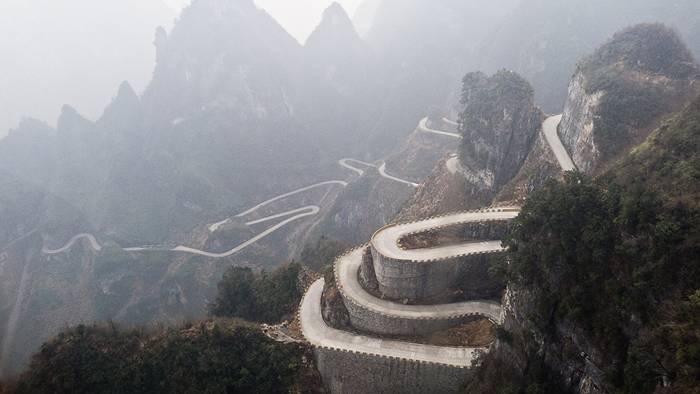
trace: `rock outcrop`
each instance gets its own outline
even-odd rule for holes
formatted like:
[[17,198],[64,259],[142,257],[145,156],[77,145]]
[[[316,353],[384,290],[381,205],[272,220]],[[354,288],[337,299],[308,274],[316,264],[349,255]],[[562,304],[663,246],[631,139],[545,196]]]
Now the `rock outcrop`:
[[681,34],[693,51],[696,57],[700,56],[700,26],[696,17],[689,17],[700,14],[700,3],[695,0],[611,0],[535,0],[519,3],[517,7],[495,31],[485,39],[479,52],[480,70],[491,71],[506,68],[516,71],[528,80],[535,89],[537,102],[547,113],[560,113],[567,96],[566,90],[580,58],[601,45],[615,32],[637,23],[657,21],[671,26]]
[[461,115],[460,130],[463,136],[460,157],[461,164],[472,189],[472,194],[481,195],[490,199],[494,193],[507,183],[517,174],[530,151],[542,124],[543,114],[534,104],[534,93],[529,83],[513,72],[502,70],[490,77],[480,72],[467,74],[463,81],[463,95],[462,99],[465,109]]
[[569,87],[569,92],[559,132],[562,140],[580,171],[594,173],[601,164],[614,158],[620,153],[641,142],[665,116],[676,110],[700,89],[697,82],[700,72],[690,52],[672,30],[657,24],[642,24],[615,34],[612,39],[580,63]]

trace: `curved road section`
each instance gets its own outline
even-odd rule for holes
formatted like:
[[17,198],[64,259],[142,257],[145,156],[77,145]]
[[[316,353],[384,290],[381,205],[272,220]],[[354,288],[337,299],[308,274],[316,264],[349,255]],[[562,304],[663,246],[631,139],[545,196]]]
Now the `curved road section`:
[[[341,256],[335,263],[336,281],[353,323],[358,328],[381,335],[386,333],[382,327],[390,327],[394,334],[401,334],[402,328],[417,331],[421,326],[414,322],[454,322],[453,318],[468,315],[484,316],[496,323],[502,322],[502,310],[499,303],[477,301],[438,305],[407,305],[376,297],[364,289],[357,278],[366,248],[360,248]],[[445,227],[468,223],[512,220],[521,212],[517,206],[472,212],[457,213],[411,223],[390,225],[379,230],[372,236],[371,247],[375,270],[386,262],[388,270],[396,275],[401,271],[414,272],[413,266],[417,264],[427,267],[426,272],[431,273],[430,265],[437,263],[450,264],[457,258],[474,254],[496,253],[505,251],[500,241],[469,242],[411,250],[403,249],[398,242],[405,236]],[[317,348],[403,359],[409,361],[434,363],[463,368],[469,368],[476,354],[482,349],[466,347],[445,347],[424,345],[371,337],[330,328],[322,318],[321,303],[324,281],[320,279],[311,286],[305,295],[299,311],[299,317],[303,334],[307,341]],[[546,118],[543,124],[543,132],[561,167],[564,171],[573,170],[575,166],[558,137],[557,130],[562,115]],[[427,117],[418,126],[423,131],[461,139],[459,134],[430,129],[427,125]],[[462,172],[458,158],[454,157],[447,161],[447,166],[452,174]],[[427,324],[428,329],[440,326]],[[381,165],[380,172],[385,172],[385,166]]]
[[299,315],[303,335],[312,346],[344,352],[359,353],[384,357],[439,364],[444,364],[461,368],[468,368],[481,349],[467,347],[457,348],[426,345],[377,338],[346,332],[329,327],[322,318],[321,309],[321,301],[324,285],[324,280],[320,279],[313,283],[306,293],[302,302]]
[[409,181],[393,176],[389,175],[386,171],[386,163],[382,163],[378,170],[379,174],[383,177],[400,183],[406,184],[415,188],[421,185],[419,185],[419,184]]
[[[475,316],[485,317],[497,324],[501,323],[502,310],[499,303],[486,301],[474,301],[437,305],[408,305],[379,298],[366,291],[359,281],[358,274],[366,248],[359,248],[340,257],[335,264],[336,281],[354,326],[365,331],[381,335],[387,334],[398,335],[426,334],[451,327]],[[364,336],[331,328],[323,320],[321,310],[321,295],[324,281],[319,279],[308,291],[300,309],[300,320],[305,338],[314,346],[344,351],[350,351],[388,357],[397,357],[412,361],[436,363],[462,368],[469,367],[477,351],[486,348],[432,346]],[[386,226],[375,233],[371,242],[373,252],[394,262],[408,264],[423,261],[449,261],[454,258],[473,254],[496,253],[504,251],[500,241],[470,242],[424,249],[407,250],[400,247],[399,242],[405,235],[467,223],[513,220],[518,214],[520,209],[513,207],[461,213],[404,224]],[[382,262],[374,260],[375,267]]]
[[338,161],[339,165],[356,173],[361,176],[365,174],[365,170],[356,167],[349,163],[355,163],[365,167],[377,168],[374,164],[369,163],[355,159],[350,158],[346,158]]
[[75,236],[66,243],[66,245],[58,249],[49,249],[44,246],[42,249],[42,253],[49,255],[53,255],[63,253],[70,249],[76,242],[82,239],[86,239],[89,243],[91,248],[96,251],[101,251],[102,247],[97,241],[95,237],[91,234],[82,233]]
[[576,169],[575,164],[566,150],[558,135],[558,127],[562,119],[563,115],[552,116],[546,119],[543,124],[543,132],[548,143],[556,157],[559,164],[563,171],[571,171]]
[[517,206],[473,212],[469,212],[439,217],[412,223],[388,226],[376,232],[372,239],[372,247],[381,255],[393,260],[412,262],[443,260],[474,254],[500,252],[504,250],[501,245],[501,241],[471,242],[453,245],[422,249],[407,250],[400,247],[398,241],[408,235],[460,224],[494,221],[512,220],[519,214],[520,210]]
[[421,120],[418,127],[421,131],[434,134],[450,137],[460,139],[464,138],[459,134],[445,131],[433,129],[427,126],[428,118],[426,117],[422,119]]
[[440,305],[407,305],[378,298],[367,292],[361,285],[358,279],[359,268],[362,260],[363,249],[358,249],[338,259],[336,266],[336,275],[340,282],[341,289],[349,298],[363,306],[379,313],[406,319],[445,319],[461,315],[475,315],[485,317],[495,323],[499,323],[501,319],[501,308],[499,303],[484,301],[472,301]]

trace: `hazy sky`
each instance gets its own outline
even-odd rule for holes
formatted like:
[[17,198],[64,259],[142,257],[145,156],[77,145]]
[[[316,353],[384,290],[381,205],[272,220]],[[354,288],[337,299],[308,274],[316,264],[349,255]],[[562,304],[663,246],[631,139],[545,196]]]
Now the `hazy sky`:
[[[97,119],[121,82],[127,79],[140,94],[151,78],[155,53],[152,45],[155,27],[159,25],[170,26],[174,18],[191,0],[0,0],[0,59],[8,60],[0,65],[0,139],[11,128],[15,128],[22,117],[29,116],[54,124],[63,104],[70,104],[89,119]],[[269,13],[302,44],[319,22],[324,10],[331,4],[333,0],[253,0]],[[363,0],[338,0],[351,17]]]
[[[293,36],[302,43],[303,43],[319,22],[323,12],[333,1],[331,0],[255,0],[256,4],[267,11],[271,15]],[[337,0],[344,8],[352,18],[356,10],[363,0]],[[165,0],[165,2],[175,8],[180,8],[191,1],[189,0]]]
[[[255,0],[256,4],[263,8],[269,13],[292,35],[298,40],[303,43],[319,22],[323,12],[333,1],[329,0]],[[352,17],[362,0],[338,0],[348,13]]]

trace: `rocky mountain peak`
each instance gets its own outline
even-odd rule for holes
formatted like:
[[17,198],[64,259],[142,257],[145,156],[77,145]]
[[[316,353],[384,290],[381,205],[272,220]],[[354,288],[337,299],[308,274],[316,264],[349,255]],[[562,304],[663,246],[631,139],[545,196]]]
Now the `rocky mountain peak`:
[[138,102],[139,100],[138,96],[131,85],[130,85],[128,81],[124,81],[120,84],[117,95],[114,101],[115,103],[119,102],[130,103]]
[[475,187],[488,193],[498,190],[516,175],[528,154],[537,135],[543,116],[541,111],[535,106],[533,90],[529,83],[516,73],[502,69],[491,77],[480,72],[468,73],[463,80],[462,102],[464,106],[461,130],[463,137],[461,152],[461,160]]
[[565,146],[579,169],[584,172],[593,173],[603,164],[636,143],[641,143],[651,130],[668,114],[677,110],[687,98],[697,93],[700,72],[685,44],[672,29],[660,24],[648,24],[644,23],[622,30],[581,62],[569,86],[569,92],[559,133]]
[[331,45],[355,45],[361,40],[350,18],[345,10],[339,3],[334,2],[324,11],[322,20],[306,42],[306,48],[323,47],[327,47]]
[[62,108],[61,113],[58,119],[57,124],[57,131],[62,132],[77,130],[85,128],[89,126],[92,123],[80,115],[76,109],[69,105],[64,105]]
[[343,7],[337,2],[333,2],[324,12],[323,16],[323,20],[328,21],[334,24],[343,23],[350,20],[349,17]]
[[101,118],[99,119],[99,123],[116,125],[119,124],[123,126],[132,127],[138,119],[140,119],[142,113],[141,108],[141,100],[132,87],[126,80],[120,84],[117,94],[105,110]]

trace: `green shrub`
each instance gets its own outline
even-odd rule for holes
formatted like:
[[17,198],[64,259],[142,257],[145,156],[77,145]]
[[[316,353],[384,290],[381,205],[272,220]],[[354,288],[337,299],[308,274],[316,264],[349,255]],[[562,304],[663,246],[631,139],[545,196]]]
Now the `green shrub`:
[[299,285],[299,275],[302,268],[299,264],[294,263],[279,268],[271,273],[263,272],[256,274],[248,267],[233,267],[225,272],[223,278],[218,285],[218,296],[210,308],[212,315],[224,317],[235,317],[257,322],[278,323],[294,311],[300,302],[303,290]]

